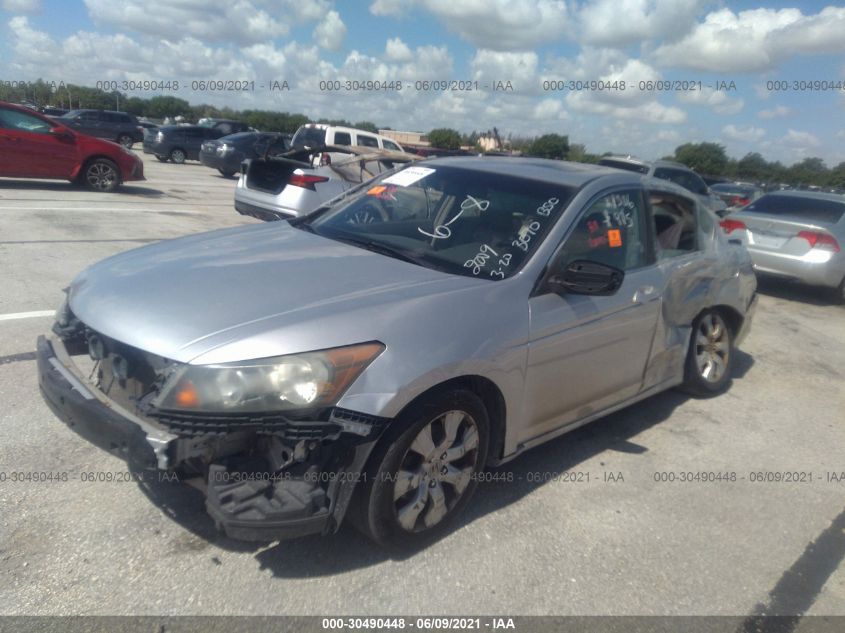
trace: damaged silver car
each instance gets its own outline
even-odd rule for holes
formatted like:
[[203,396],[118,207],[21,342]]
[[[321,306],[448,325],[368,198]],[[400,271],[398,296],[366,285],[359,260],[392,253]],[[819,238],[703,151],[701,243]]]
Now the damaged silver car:
[[[203,480],[208,512],[223,532],[238,539],[267,540],[335,531],[347,517],[380,544],[412,547],[445,532],[467,504],[486,467],[502,464],[530,448],[641,399],[675,386],[705,396],[727,387],[737,346],[749,330],[757,286],[747,251],[726,239],[714,215],[683,189],[667,181],[601,167],[523,158],[458,157],[428,160],[381,175],[299,219],[233,228],[161,242],[106,259],[82,272],[70,286],[51,334],[38,339],[38,367],[43,395],[56,414],[79,433],[137,465]],[[376,221],[357,222],[363,212]]]

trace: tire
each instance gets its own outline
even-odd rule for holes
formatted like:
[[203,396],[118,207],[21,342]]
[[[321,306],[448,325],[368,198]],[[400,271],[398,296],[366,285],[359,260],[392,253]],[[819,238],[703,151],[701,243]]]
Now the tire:
[[412,405],[395,420],[371,456],[366,480],[358,495],[353,520],[358,528],[378,544],[399,549],[417,548],[444,534],[469,501],[477,485],[477,473],[484,468],[489,444],[489,419],[482,401],[470,391],[457,389],[436,392]]
[[117,138],[117,143],[128,149],[132,147],[134,143],[134,139],[130,135],[124,134],[120,134]]
[[714,395],[724,390],[730,381],[734,351],[733,342],[733,332],[721,313],[714,310],[706,310],[699,315],[693,323],[687,357],[685,364],[684,379],[681,389],[695,396],[707,396]]
[[831,301],[836,305],[845,305],[845,279],[844,277],[837,288],[831,289],[830,296]]
[[164,163],[168,162],[169,158],[165,156],[156,155],[157,160],[163,163]]
[[238,172],[228,170],[218,169],[219,173],[225,178],[231,178]]
[[174,148],[170,153],[169,157],[171,161],[177,164],[183,164],[187,158],[185,151],[180,148]]
[[121,181],[119,169],[115,163],[110,160],[104,158],[100,158],[90,161],[84,168],[81,175],[81,181],[89,190],[99,192],[112,192],[117,189]]

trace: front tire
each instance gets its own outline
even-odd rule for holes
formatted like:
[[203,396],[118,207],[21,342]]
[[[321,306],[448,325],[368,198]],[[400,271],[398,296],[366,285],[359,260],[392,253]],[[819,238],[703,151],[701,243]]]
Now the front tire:
[[117,139],[117,143],[128,149],[132,147],[134,143],[134,139],[130,135],[124,134],[120,134]]
[[120,173],[116,164],[108,159],[100,158],[92,161],[84,168],[81,179],[83,183],[89,190],[99,192],[113,192],[120,184]]
[[174,148],[170,153],[169,157],[172,162],[176,164],[183,164],[187,158],[185,151],[179,148]]
[[721,313],[715,310],[708,310],[701,313],[693,323],[691,337],[685,367],[684,381],[681,387],[684,391],[697,396],[708,396],[716,394],[724,390],[730,380],[733,355],[733,333]]
[[477,485],[477,474],[484,468],[489,444],[489,418],[482,402],[474,393],[461,389],[435,393],[413,405],[394,421],[371,458],[366,480],[359,498],[357,527],[379,544],[397,548],[414,548],[429,542],[446,532],[468,503]]

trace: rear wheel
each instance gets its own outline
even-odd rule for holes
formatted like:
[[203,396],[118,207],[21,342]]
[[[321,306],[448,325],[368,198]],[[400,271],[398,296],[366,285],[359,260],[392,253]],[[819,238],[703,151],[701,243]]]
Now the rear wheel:
[[416,404],[395,420],[372,457],[367,479],[361,492],[356,523],[363,532],[380,544],[403,548],[419,546],[443,534],[468,503],[477,485],[477,475],[484,466],[488,451],[489,423],[485,406],[475,394],[464,390],[451,390],[434,394]]
[[89,190],[100,192],[112,192],[120,185],[120,174],[116,164],[107,159],[101,158],[91,161],[84,169],[82,175],[82,182]]
[[179,164],[183,164],[187,157],[185,151],[180,148],[174,148],[170,153],[169,157],[174,163]]
[[238,172],[234,171],[221,169],[217,169],[223,177],[227,178],[231,178]]
[[117,141],[119,144],[127,148],[131,148],[134,143],[134,139],[130,135],[126,134],[122,134],[118,136]]
[[732,366],[733,348],[733,336],[730,328],[721,314],[713,309],[700,314],[694,321],[685,367],[685,374],[682,388],[690,394],[702,396],[713,395],[723,390],[729,381]]

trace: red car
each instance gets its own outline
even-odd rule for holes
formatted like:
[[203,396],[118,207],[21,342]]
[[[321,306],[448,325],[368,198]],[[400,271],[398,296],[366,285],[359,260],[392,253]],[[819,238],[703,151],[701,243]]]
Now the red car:
[[132,152],[115,143],[82,134],[27,108],[0,102],[0,177],[24,178],[64,179],[83,184],[93,191],[108,192],[114,191],[122,182],[144,180],[142,160]]

